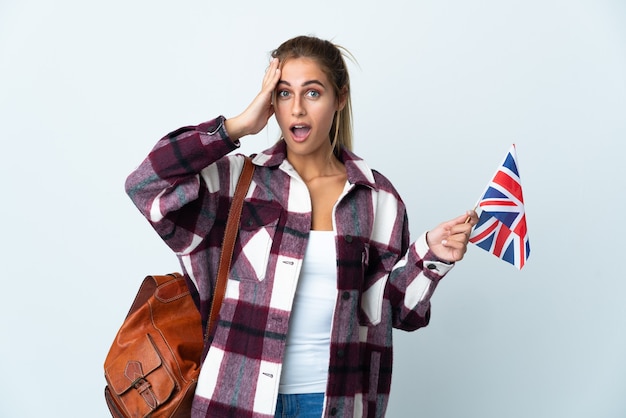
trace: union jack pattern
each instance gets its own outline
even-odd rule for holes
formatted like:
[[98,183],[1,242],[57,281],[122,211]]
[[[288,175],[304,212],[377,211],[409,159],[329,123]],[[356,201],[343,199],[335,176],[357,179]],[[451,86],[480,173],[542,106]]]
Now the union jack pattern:
[[523,268],[530,254],[530,249],[522,188],[519,174],[515,144],[513,144],[493,178],[489,183],[477,206],[480,215],[478,223],[474,228],[469,240],[481,248],[510,263],[519,269]]

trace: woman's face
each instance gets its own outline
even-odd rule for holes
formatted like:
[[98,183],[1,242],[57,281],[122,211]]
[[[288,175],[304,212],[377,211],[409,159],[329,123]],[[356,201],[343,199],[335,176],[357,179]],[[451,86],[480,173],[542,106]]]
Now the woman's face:
[[281,77],[276,88],[276,96],[274,105],[275,115],[287,145],[290,157],[322,155],[327,158],[331,153],[330,130],[335,112],[340,109],[340,104],[327,77],[315,61],[309,58],[293,58],[286,61],[282,66]]

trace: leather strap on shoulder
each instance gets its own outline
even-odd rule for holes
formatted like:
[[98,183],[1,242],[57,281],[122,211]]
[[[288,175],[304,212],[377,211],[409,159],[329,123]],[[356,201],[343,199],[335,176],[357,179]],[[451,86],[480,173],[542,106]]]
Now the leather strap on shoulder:
[[205,338],[206,342],[213,331],[225,293],[226,285],[231,263],[234,246],[239,228],[239,223],[244,200],[251,182],[254,170],[254,166],[250,158],[246,157],[244,162],[244,166],[236,187],[235,193],[231,205],[227,222],[222,246],[217,278]]

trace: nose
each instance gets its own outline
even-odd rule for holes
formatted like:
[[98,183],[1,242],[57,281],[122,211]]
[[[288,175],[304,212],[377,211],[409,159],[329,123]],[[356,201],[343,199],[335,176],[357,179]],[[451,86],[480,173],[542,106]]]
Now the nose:
[[292,104],[292,115],[295,116],[302,116],[306,114],[305,108],[302,102],[302,98],[296,96],[293,101]]

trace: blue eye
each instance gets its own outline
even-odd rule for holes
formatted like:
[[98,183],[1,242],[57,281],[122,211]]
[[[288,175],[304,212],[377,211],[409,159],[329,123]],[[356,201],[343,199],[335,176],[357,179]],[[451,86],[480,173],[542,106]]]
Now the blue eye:
[[279,90],[276,95],[279,98],[285,98],[289,96],[289,92],[285,90]]
[[316,98],[320,96],[320,93],[318,91],[314,90],[311,90],[307,92],[307,94],[309,97]]

